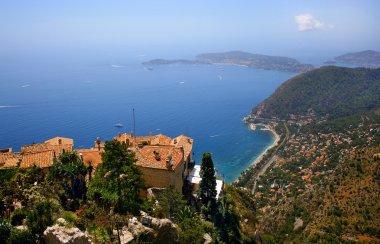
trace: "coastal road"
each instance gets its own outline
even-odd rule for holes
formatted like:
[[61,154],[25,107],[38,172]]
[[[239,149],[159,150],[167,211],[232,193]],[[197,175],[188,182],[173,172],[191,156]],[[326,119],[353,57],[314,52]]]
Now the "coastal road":
[[288,141],[289,137],[289,130],[285,122],[284,124],[286,131],[286,135],[284,139],[277,147],[270,158],[268,160],[258,172],[256,178],[255,177],[255,182],[252,189],[252,194],[254,194],[256,190],[257,185],[257,181],[260,176],[264,174],[269,167],[278,159],[277,153],[280,147],[281,148],[283,146],[286,141]]

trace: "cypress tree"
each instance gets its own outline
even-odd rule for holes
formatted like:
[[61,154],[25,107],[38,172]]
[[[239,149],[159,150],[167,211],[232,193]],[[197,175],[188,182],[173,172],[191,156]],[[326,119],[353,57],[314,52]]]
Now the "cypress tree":
[[202,202],[204,206],[213,205],[216,201],[216,193],[217,195],[216,186],[216,181],[214,165],[212,159],[211,153],[207,152],[203,154],[201,168],[200,174],[202,178],[201,182],[200,183],[200,192],[199,192]]

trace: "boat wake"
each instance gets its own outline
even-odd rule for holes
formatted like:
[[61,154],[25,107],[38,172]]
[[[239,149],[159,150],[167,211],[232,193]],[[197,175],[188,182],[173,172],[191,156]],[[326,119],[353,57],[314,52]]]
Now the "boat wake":
[[20,87],[24,88],[29,87],[32,85],[28,84],[23,85]]
[[4,105],[0,105],[0,109],[3,108],[15,108],[19,106]]
[[113,64],[110,66],[113,68],[120,68],[124,66]]
[[209,137],[213,138],[221,136],[222,135],[217,134],[216,135],[212,135]]

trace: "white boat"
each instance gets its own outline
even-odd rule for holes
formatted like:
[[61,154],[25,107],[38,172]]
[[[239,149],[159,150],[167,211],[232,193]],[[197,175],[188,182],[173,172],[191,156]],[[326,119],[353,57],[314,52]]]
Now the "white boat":
[[124,125],[120,123],[118,123],[114,125],[115,127],[120,128],[124,127]]

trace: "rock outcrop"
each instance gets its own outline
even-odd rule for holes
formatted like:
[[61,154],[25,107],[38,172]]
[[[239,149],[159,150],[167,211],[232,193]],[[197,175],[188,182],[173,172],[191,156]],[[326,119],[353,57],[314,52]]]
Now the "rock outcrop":
[[179,243],[178,229],[177,225],[173,224],[169,219],[163,219],[155,218],[150,216],[144,212],[141,212],[140,222],[135,216],[129,220],[128,228],[129,232],[133,235],[134,239],[137,240],[149,242],[151,241],[155,243]]
[[[121,230],[119,230],[120,240],[120,244],[125,244],[131,242],[134,238],[132,233],[128,231],[126,227],[125,227]],[[114,236],[118,236],[117,230],[113,230],[113,234]]]
[[150,228],[145,226],[135,217],[134,217],[130,219],[128,225],[128,229],[137,240],[140,236],[143,236],[149,239],[149,238],[154,236],[153,235],[154,230]]
[[66,222],[64,219],[60,218],[55,225],[47,228],[44,232],[45,242],[48,244],[87,244],[92,243],[87,234],[75,227],[68,227],[66,226]]

